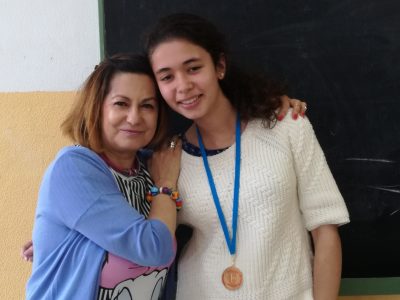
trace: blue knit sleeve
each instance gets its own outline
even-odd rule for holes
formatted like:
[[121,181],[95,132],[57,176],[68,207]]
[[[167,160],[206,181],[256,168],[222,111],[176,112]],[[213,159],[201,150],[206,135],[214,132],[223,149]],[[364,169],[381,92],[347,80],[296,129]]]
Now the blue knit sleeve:
[[147,220],[128,204],[120,192],[110,171],[101,158],[87,148],[79,147],[69,148],[62,151],[47,172],[41,190],[41,196],[49,198],[47,205],[54,208],[53,212],[55,218],[70,228],[77,231],[109,252],[144,266],[155,266],[169,263],[174,255],[173,239],[166,225],[159,220]]

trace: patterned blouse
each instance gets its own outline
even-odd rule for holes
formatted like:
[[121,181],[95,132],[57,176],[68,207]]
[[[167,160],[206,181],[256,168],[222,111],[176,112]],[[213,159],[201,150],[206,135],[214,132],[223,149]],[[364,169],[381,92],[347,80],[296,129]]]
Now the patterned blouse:
[[[107,252],[101,273],[99,291],[97,300],[122,299],[126,300],[135,299],[144,299],[155,300],[160,298],[165,285],[167,275],[170,264],[163,266],[151,267],[141,266]],[[147,218],[150,211],[150,205],[146,200],[146,193],[153,184],[153,182],[143,160],[138,157],[137,159],[136,168],[125,172],[114,167],[108,159],[103,156],[111,171],[121,192],[132,207]]]

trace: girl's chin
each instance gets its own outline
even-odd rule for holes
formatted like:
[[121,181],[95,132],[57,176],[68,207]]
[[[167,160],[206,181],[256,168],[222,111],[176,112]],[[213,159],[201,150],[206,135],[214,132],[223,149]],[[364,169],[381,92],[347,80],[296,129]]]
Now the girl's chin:
[[198,110],[192,110],[180,109],[176,111],[176,112],[181,115],[187,119],[194,121],[203,117],[204,115],[203,113]]

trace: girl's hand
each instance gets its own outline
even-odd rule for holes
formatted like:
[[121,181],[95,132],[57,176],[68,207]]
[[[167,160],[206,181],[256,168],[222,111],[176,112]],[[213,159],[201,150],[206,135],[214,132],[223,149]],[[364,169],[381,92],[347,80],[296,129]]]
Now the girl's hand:
[[22,247],[21,252],[21,256],[24,260],[32,262],[33,260],[33,243],[31,239],[30,241],[26,242]]
[[279,122],[280,121],[285,117],[290,106],[292,109],[292,118],[296,120],[297,119],[299,114],[303,117],[304,117],[307,109],[307,103],[297,99],[292,99],[287,96],[288,95],[284,95],[282,96],[281,97],[281,106],[278,112],[277,118]]

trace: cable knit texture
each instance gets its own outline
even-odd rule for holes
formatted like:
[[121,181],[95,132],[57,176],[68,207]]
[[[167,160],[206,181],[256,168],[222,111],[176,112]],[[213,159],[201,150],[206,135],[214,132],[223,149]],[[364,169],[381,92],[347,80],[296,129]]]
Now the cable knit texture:
[[[312,251],[308,232],[324,224],[344,224],[350,221],[346,206],[333,178],[308,118],[301,118],[295,121],[287,116],[283,121],[279,122],[271,129],[264,128],[259,120],[250,121],[242,135],[242,142],[239,217],[238,221],[236,266],[243,272],[243,286],[235,291],[226,290],[221,281],[222,273],[232,262],[214,204],[201,157],[193,156],[184,152],[182,156],[182,166],[178,186],[186,205],[179,214],[179,221],[194,227],[192,239],[183,253],[179,263],[177,299],[182,300],[265,299],[277,300],[282,299],[304,300],[312,298]],[[233,196],[235,145],[226,150],[208,158],[224,214],[229,228],[231,229]]]

